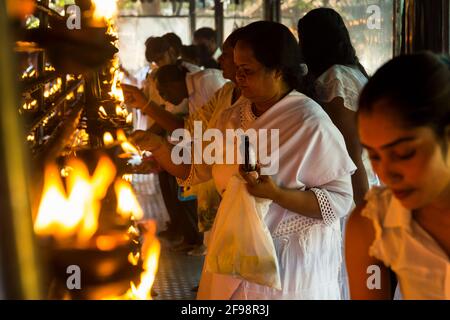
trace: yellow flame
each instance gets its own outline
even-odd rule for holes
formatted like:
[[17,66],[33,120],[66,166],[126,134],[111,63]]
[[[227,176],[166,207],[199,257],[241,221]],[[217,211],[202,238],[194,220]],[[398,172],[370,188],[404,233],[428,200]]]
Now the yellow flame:
[[131,183],[132,181],[132,179],[133,175],[131,174],[124,174],[123,176],[122,174],[122,179],[126,181]]
[[118,129],[116,133],[117,139],[120,143],[121,141],[121,146],[125,153],[132,154],[140,155],[140,153],[138,149],[131,143],[128,140],[123,130],[122,129]]
[[[48,90],[47,88],[44,92],[44,97],[47,98],[61,91],[62,85],[62,80],[61,78],[57,78],[55,83],[52,84]],[[73,96],[73,93],[72,94]]]
[[123,110],[118,104],[116,107],[116,111],[115,109],[117,115],[119,116],[123,116]]
[[127,219],[133,217],[136,219],[142,219],[144,215],[142,209],[139,204],[137,200],[130,184],[122,179],[117,179],[114,186],[117,199],[117,212],[123,217]]
[[158,268],[161,247],[160,243],[156,237],[156,222],[152,220],[147,222],[145,226],[147,230],[144,236],[144,241],[141,250],[141,254],[138,253],[134,254],[131,251],[128,256],[128,261],[133,265],[137,265],[139,261],[140,256],[142,256],[143,264],[143,272],[141,273],[139,285],[136,286],[133,282],[130,283],[130,287],[124,295],[118,296],[105,297],[104,299],[115,300],[119,299],[138,300],[136,299],[145,300],[151,300],[151,289],[153,285]]
[[92,2],[94,6],[94,19],[99,20],[106,19],[104,20],[109,20],[113,18],[117,12],[117,7],[116,0],[93,0]]
[[73,92],[70,92],[70,93],[66,95],[66,100],[70,101],[71,100],[75,98],[75,96]]
[[85,146],[89,144],[89,135],[86,131],[85,129],[77,129],[75,135],[72,146],[74,148],[81,146]]
[[37,100],[34,99],[34,100],[27,102],[24,103],[22,107],[25,110],[30,110],[35,108],[37,104]]
[[105,117],[107,117],[107,114],[103,106],[100,106],[98,110],[100,114],[104,116]]
[[43,194],[34,226],[35,232],[39,235],[52,235],[58,238],[67,238],[76,234],[79,243],[84,244],[94,235],[98,228],[98,217],[100,210],[100,202],[105,196],[108,188],[115,176],[116,170],[111,160],[107,156],[102,156],[99,161],[92,177],[89,176],[88,170],[84,163],[77,159],[73,159],[69,160],[67,166],[71,168],[67,176],[67,196],[64,189],[58,168],[55,164],[48,165],[45,169]]
[[131,265],[136,266],[138,264],[140,256],[139,252],[138,252],[135,254],[134,255],[131,251],[128,256],[128,260]]
[[124,97],[123,92],[120,86],[120,83],[124,76],[123,72],[121,72],[117,69],[115,69],[114,74],[113,81],[111,86],[111,90],[109,93],[112,97],[122,102],[124,102]]
[[52,164],[45,167],[44,178],[44,185],[43,194],[38,211],[38,214],[34,225],[34,229],[37,234],[46,236],[53,235],[57,238],[67,237],[73,235],[82,217],[79,216],[80,212],[76,208],[72,208],[68,205],[68,201],[65,195],[64,187],[60,178],[58,169],[56,165]]
[[22,74],[22,79],[30,78],[34,76],[35,74],[36,76],[36,70],[32,69],[34,70],[28,71],[30,72],[24,71]]
[[94,188],[95,196],[99,199],[103,199],[106,195],[107,190],[109,185],[113,182],[114,178],[116,175],[116,169],[113,162],[106,156],[102,156],[99,161],[92,177],[92,184]]
[[122,148],[126,153],[139,155],[140,154],[136,147],[133,146],[130,142],[126,141],[124,142],[122,142],[121,145]]
[[[112,62],[111,60],[112,65],[109,71],[111,73],[112,77],[111,89],[109,93],[110,96],[117,100],[121,102],[124,102],[124,97],[122,89],[120,85],[124,77],[124,73],[120,70],[119,56],[116,54],[112,60]],[[111,29],[111,25],[110,23],[110,27]]]
[[116,133],[117,139],[120,142],[126,142],[128,140],[123,130],[122,129],[118,129]]
[[118,69],[119,67],[119,59],[117,55],[116,55],[112,61],[112,65],[114,69]]
[[137,236],[139,235],[139,233],[137,229],[133,226],[130,226],[128,229],[127,233],[130,235]]
[[126,118],[126,122],[127,124],[131,124],[133,121],[133,114],[131,113],[130,112]]
[[[118,32],[116,26],[112,23],[110,22],[108,26],[107,32],[106,32],[107,34],[115,37],[118,38]],[[113,42],[112,44],[115,45],[117,44]]]
[[143,273],[141,274],[140,283],[137,287],[132,282],[130,290],[127,292],[127,296],[132,299],[148,300],[152,300],[151,293],[151,289],[153,285],[158,268],[158,264],[160,253],[161,248],[160,243],[155,236],[155,231],[156,229],[154,221],[151,221],[152,227],[147,233],[142,247],[143,261]]
[[113,144],[114,143],[114,139],[111,133],[109,132],[105,132],[103,136],[103,141],[105,146],[109,146]]
[[60,172],[61,177],[68,177],[70,173],[70,172],[74,169],[68,166],[66,166],[62,168]]
[[[100,201],[104,196],[100,198],[98,189],[102,189],[107,188],[109,184],[103,185],[95,184],[93,183],[94,179],[90,179],[89,173],[87,168],[83,162],[77,159],[73,159],[68,162],[68,164],[73,170],[71,174],[67,177],[67,182],[69,194],[68,201],[69,207],[77,210],[79,218],[79,226],[77,236],[80,242],[84,243],[90,239],[95,233],[98,227],[98,217],[100,210]],[[99,160],[94,176],[102,165]]]
[[32,69],[34,70],[32,70],[29,72],[23,72],[22,77],[22,79],[30,78],[35,76],[36,74],[36,70]]

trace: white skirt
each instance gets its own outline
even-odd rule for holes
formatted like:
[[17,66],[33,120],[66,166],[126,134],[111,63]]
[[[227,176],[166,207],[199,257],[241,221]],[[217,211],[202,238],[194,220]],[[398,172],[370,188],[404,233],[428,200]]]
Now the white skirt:
[[270,300],[319,300],[323,299],[336,300],[341,298],[339,276],[342,259],[341,250],[341,234],[339,220],[333,226],[326,226],[320,221],[297,215],[284,220],[273,234],[274,243],[279,263],[282,290],[278,290],[246,281],[239,278],[227,275],[212,274],[207,272],[204,266],[200,283],[197,299],[203,299]]

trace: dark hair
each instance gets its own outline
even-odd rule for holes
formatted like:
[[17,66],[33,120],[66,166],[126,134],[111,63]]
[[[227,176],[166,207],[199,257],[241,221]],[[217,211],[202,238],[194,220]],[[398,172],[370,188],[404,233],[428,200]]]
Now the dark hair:
[[372,112],[375,103],[381,100],[386,100],[392,103],[393,110],[387,110],[387,112],[394,111],[402,120],[404,125],[411,127],[427,126],[432,128],[439,137],[444,137],[446,125],[450,125],[450,65],[448,57],[440,57],[429,52],[399,56],[388,62],[375,73],[364,88],[360,96],[358,112]]
[[294,36],[288,28],[280,23],[265,21],[257,21],[242,28],[237,35],[239,41],[243,41],[251,48],[256,59],[269,70],[279,70],[283,73],[283,78],[287,85],[292,89],[298,89],[301,83],[302,77],[301,57],[298,43]]
[[234,48],[236,44],[239,39],[239,35],[243,28],[238,28],[234,30],[233,30],[231,34],[226,38],[223,44],[224,47],[226,45],[231,47]]
[[167,65],[160,67],[156,70],[155,76],[155,80],[161,84],[167,84],[171,82],[180,81],[185,81],[186,74],[188,73],[188,70],[180,64],[174,64],[172,65]]
[[190,45],[188,46],[183,46],[181,52],[182,60],[190,62],[202,67],[207,68],[219,68],[218,63],[214,59],[210,57],[208,49],[205,45]]
[[199,61],[199,65],[205,68],[213,68],[220,69],[219,65],[216,60],[214,60],[211,56],[207,47],[203,44],[195,45],[197,54]]
[[302,58],[307,65],[309,70],[318,77],[335,64],[346,65],[356,65],[364,75],[368,78],[367,73],[364,68],[360,63],[355,50],[351,42],[349,33],[341,16],[334,10],[330,8],[319,8],[310,11],[302,18],[298,22],[298,28],[299,42],[301,49]]
[[160,56],[164,53],[168,51],[170,47],[170,43],[165,39],[161,37],[150,37],[146,40],[145,44],[146,48],[145,52],[145,56],[148,62],[152,62],[154,61]]
[[194,32],[193,38],[196,39],[201,38],[210,40],[217,41],[216,36],[216,32],[214,29],[207,27],[203,27],[198,29]]
[[179,37],[179,36],[172,32],[171,32],[163,35],[162,38],[166,40],[175,51],[177,57],[181,54],[181,50],[183,45],[181,40]]
[[186,61],[199,65],[200,63],[200,61],[198,51],[198,47],[194,45],[183,45],[181,49],[181,56],[182,60]]

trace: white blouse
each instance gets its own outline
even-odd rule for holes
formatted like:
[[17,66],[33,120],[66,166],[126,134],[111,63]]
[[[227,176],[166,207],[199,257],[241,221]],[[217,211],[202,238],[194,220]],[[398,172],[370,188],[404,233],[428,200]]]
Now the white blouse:
[[218,90],[223,87],[223,85],[229,80],[223,79],[222,71],[215,69],[206,69],[193,73],[188,73],[186,76],[186,83],[187,89],[189,96],[188,100],[189,102],[189,113],[193,113],[195,112],[209,101],[214,94]]
[[[189,103],[188,99],[183,100],[179,105],[175,105],[163,99],[160,95],[156,87],[155,74],[158,68],[154,68],[143,82],[143,91],[148,100],[152,100],[158,105],[162,106],[163,104],[166,110],[174,114],[179,114],[184,116],[188,113],[189,107]],[[155,122],[152,118],[147,116],[140,110],[136,109],[135,113],[136,121],[135,129],[145,130],[151,127]],[[200,67],[190,63],[182,62],[182,65],[188,70],[187,79],[197,72],[201,71]],[[219,80],[221,81],[218,87],[213,87],[213,93],[223,84],[223,80]],[[206,102],[211,93],[207,88],[206,95],[207,95]],[[199,90],[191,85],[191,94],[194,89]],[[202,100],[198,103],[204,103]],[[189,84],[191,81],[186,80]],[[218,78],[220,79],[221,75]]]
[[[359,95],[368,80],[356,66],[334,65],[322,74],[315,82],[315,90],[316,98],[319,103],[326,103],[331,102],[334,98],[339,97],[343,99],[344,107],[354,112],[358,111],[358,103]],[[362,159],[366,172],[368,178],[369,186],[375,186],[380,185],[380,182],[372,167],[366,150],[363,150]]]
[[375,187],[366,194],[367,204],[361,214],[372,221],[375,231],[375,239],[369,250],[369,254],[381,261],[395,272],[399,281],[401,293],[404,299],[450,299],[450,260],[446,253],[427,231],[422,228],[413,218],[411,211],[403,207],[399,201],[393,196],[391,191],[385,188]]
[[194,131],[194,121],[201,121],[202,123],[203,129],[208,128],[214,128],[221,113],[226,109],[234,106],[232,102],[233,93],[235,88],[235,83],[228,81],[218,90],[216,92],[208,102],[199,108],[197,108],[195,112],[188,115],[185,119],[184,124],[184,128],[190,131],[192,135]]
[[[215,127],[223,131],[227,129],[279,129],[279,170],[272,177],[276,183],[284,188],[313,191],[318,199],[323,219],[315,219],[292,212],[272,202],[264,221],[271,232],[279,261],[282,291],[222,275],[203,273],[198,295],[198,299],[340,299],[338,276],[341,263],[341,240],[339,219],[348,213],[353,202],[351,175],[356,169],[347,152],[344,140],[341,134],[321,107],[311,99],[296,91],[292,92],[256,119],[252,112],[250,101],[241,97],[235,105],[222,111]],[[190,177],[183,183],[188,185],[201,183],[213,178],[217,189],[222,194],[231,176],[238,173],[238,164],[228,164],[200,165],[191,165]]]
[[368,80],[356,66],[334,65],[326,71],[316,80],[315,87],[316,98],[320,102],[330,102],[337,97],[341,97],[344,101],[344,106],[349,109],[355,112],[358,110],[358,100],[360,92],[367,82]]

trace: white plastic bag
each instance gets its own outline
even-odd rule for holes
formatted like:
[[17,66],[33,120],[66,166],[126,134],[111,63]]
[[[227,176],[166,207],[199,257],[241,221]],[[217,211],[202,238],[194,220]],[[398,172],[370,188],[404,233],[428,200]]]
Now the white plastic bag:
[[231,275],[236,276],[255,283],[275,288],[281,290],[278,261],[272,237],[264,221],[264,217],[268,210],[271,200],[256,198],[250,195],[246,189],[245,182],[240,176],[233,176],[229,181],[214,222],[211,238],[206,258],[206,270],[212,273]]

